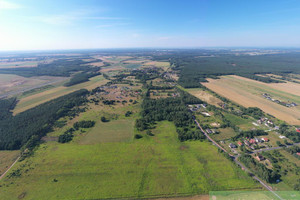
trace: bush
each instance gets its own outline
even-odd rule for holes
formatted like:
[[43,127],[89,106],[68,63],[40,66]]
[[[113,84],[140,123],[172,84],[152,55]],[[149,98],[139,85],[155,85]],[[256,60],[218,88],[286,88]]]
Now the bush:
[[143,136],[139,134],[135,134],[134,138],[137,139],[141,139]]

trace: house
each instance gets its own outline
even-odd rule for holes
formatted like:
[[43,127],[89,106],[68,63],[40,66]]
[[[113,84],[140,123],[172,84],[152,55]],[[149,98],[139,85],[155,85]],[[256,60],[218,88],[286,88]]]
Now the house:
[[255,144],[256,143],[255,139],[251,139],[249,140],[250,144]]
[[259,138],[255,138],[255,140],[257,143],[261,143],[263,140]]
[[210,117],[211,115],[210,114],[206,112],[202,112],[201,114],[203,114],[205,116]]
[[245,145],[249,146],[251,144],[246,140],[244,141]]
[[300,132],[300,128],[296,128],[296,130],[299,134]]
[[275,126],[274,129],[275,130],[279,130],[279,126]]
[[297,152],[296,155],[300,156],[300,152]]
[[213,133],[213,131],[209,129],[206,129],[206,132],[209,134]]
[[240,146],[242,146],[244,144],[240,141],[239,141],[236,143]]
[[279,138],[281,139],[285,139],[287,137],[285,136],[280,135]]
[[265,142],[269,142],[269,139],[267,138],[263,138],[261,139]]
[[258,154],[255,158],[259,161],[261,161],[265,159],[263,156],[259,155]]
[[230,143],[229,146],[231,148],[236,148],[238,147],[234,144]]

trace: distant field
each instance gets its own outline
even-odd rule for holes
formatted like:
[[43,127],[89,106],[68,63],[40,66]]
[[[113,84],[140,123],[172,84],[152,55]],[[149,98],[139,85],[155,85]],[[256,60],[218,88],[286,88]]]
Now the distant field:
[[15,114],[19,113],[36,106],[49,100],[54,99],[80,89],[85,88],[89,90],[96,88],[96,87],[106,83],[107,81],[108,80],[104,79],[102,75],[94,77],[92,79],[91,77],[90,81],[79,84],[69,87],[60,86],[52,89],[48,90],[29,96],[20,99],[20,100],[15,109],[13,110],[14,114]]
[[193,89],[189,89],[185,90],[187,91],[191,94],[208,103],[209,104],[215,105],[215,106],[219,107],[218,103],[222,103],[222,101],[214,96],[208,92],[203,90],[200,88],[191,88]]
[[38,61],[22,61],[18,62],[0,62],[0,68],[12,68],[27,67],[36,67],[38,63]]
[[30,89],[36,87],[42,86],[46,84],[51,84],[55,82],[63,81],[66,78],[58,77],[50,77],[46,76],[36,77],[27,78],[16,75],[6,74],[0,74],[0,96],[9,94],[10,95],[14,95]]
[[19,156],[20,152],[21,151],[0,151],[0,176],[10,167],[17,158]]
[[[208,79],[210,82],[202,84],[220,95],[225,97],[233,101],[246,107],[258,107],[264,111],[280,119],[285,121],[290,124],[300,125],[300,107],[289,108],[270,101],[262,97],[262,93],[268,93],[277,98],[284,100],[289,100],[298,103],[300,102],[300,96],[296,96],[299,92],[300,84],[290,83],[276,83],[268,84],[237,76],[223,76],[219,79]],[[295,90],[294,93],[290,91]]]
[[168,62],[153,61],[149,62],[147,62],[142,65],[147,66],[149,66],[153,65],[154,66],[163,68],[165,71],[170,67],[170,63]]
[[178,141],[174,125],[169,122],[161,122],[153,132],[156,136],[150,137],[145,135],[142,139],[125,142],[104,143],[91,145],[81,145],[76,142],[72,142],[68,144],[59,144],[55,142],[50,142],[42,144],[32,157],[17,163],[13,170],[21,169],[21,176],[0,181],[1,187],[1,197],[5,199],[15,199],[19,197],[26,199],[60,199],[91,199],[131,197],[137,198],[148,197],[180,196],[185,195],[206,194],[213,190],[233,190],[246,189],[251,190],[261,188],[248,175],[217,152],[217,148],[207,142],[193,141],[182,143]]

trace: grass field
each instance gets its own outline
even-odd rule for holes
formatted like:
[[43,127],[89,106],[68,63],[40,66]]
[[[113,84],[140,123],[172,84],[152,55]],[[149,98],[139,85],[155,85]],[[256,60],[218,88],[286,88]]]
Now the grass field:
[[[136,198],[145,197],[177,196],[199,194],[206,194],[213,190],[245,190],[258,189],[259,185],[252,180],[248,175],[217,152],[216,148],[207,142],[193,141],[182,143],[178,141],[174,125],[169,122],[161,122],[153,132],[155,136],[151,137],[146,135],[141,139],[128,142],[118,142],[83,145],[76,141],[66,144],[60,144],[56,142],[49,142],[42,144],[33,156],[15,165],[12,171],[20,169],[21,177],[5,178],[1,182],[1,197],[5,199],[42,199],[46,197],[50,199],[88,199],[134,197]],[[100,128],[99,133],[105,130]]]
[[[209,79],[209,83],[203,83],[205,86],[219,94],[233,101],[246,107],[259,107],[264,111],[280,119],[285,121],[290,124],[300,125],[300,109],[298,106],[293,108],[289,108],[270,101],[262,97],[262,93],[268,93],[282,100],[288,100],[296,102],[300,102],[300,96],[297,96],[295,91],[292,94],[291,90],[295,90],[298,92],[297,88],[300,87],[300,84],[291,83],[287,84],[283,83],[278,84],[276,83],[268,84],[237,76],[222,76],[221,79]],[[291,84],[296,85],[294,89],[292,89]]]
[[0,151],[0,175],[2,175],[9,167],[12,163],[16,160],[20,153],[20,151]]
[[54,99],[72,92],[80,89],[85,88],[89,90],[96,88],[98,86],[105,84],[108,80],[104,79],[102,75],[94,77],[92,79],[91,77],[90,81],[68,87],[61,86],[48,90],[32,95],[22,98],[21,98],[13,112],[15,114],[19,113],[43,103],[52,99]]
[[215,134],[211,136],[214,140],[218,141],[230,139],[238,134],[236,134],[236,133],[232,128],[228,127],[229,128],[223,128],[219,129],[220,133],[219,134]]

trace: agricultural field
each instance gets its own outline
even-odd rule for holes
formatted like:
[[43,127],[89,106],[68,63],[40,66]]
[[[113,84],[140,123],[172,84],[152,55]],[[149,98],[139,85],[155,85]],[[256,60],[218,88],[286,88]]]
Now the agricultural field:
[[[17,177],[6,177],[1,183],[1,196],[6,199],[14,199],[18,197],[25,199],[40,199],[46,196],[50,199],[86,199],[109,198],[134,197],[176,196],[198,194],[206,194],[212,190],[260,189],[259,185],[252,180],[246,173],[236,167],[218,152],[216,148],[207,142],[193,141],[182,143],[178,141],[174,125],[169,122],[161,122],[153,132],[155,136],[151,137],[146,135],[141,139],[128,142],[111,142],[96,144],[81,144],[76,140],[68,144],[60,144],[56,142],[48,142],[41,145],[32,157],[16,164],[12,171],[20,170],[21,175]],[[98,128],[100,134],[104,129]]]
[[94,77],[92,79],[91,77],[90,81],[75,85],[68,87],[61,86],[35,94],[22,98],[21,98],[16,107],[13,111],[15,115],[16,114],[19,113],[48,101],[70,93],[80,89],[83,88],[90,90],[102,85],[109,81],[105,79],[104,79],[102,75]]
[[200,99],[208,103],[209,104],[214,105],[218,107],[220,107],[220,104],[224,103],[219,99],[211,94],[207,91],[204,90],[200,88],[193,88],[191,89],[186,89],[186,91]]
[[285,121],[290,124],[295,125],[300,125],[300,109],[298,106],[291,108],[289,108],[266,99],[262,95],[263,93],[267,93],[286,101],[293,101],[297,103],[300,102],[299,90],[296,88],[300,88],[300,84],[292,83],[272,83],[268,84],[245,78],[233,75],[231,76],[223,76],[219,79],[208,79],[210,82],[202,84],[222,96],[226,97],[234,102],[246,107],[257,107],[281,120]]
[[16,75],[6,74],[0,74],[0,97],[3,96],[10,96],[18,94],[32,89],[33,88],[35,88],[50,84],[52,84],[64,81],[67,78],[57,77],[50,77],[46,76],[36,77],[27,78]]

